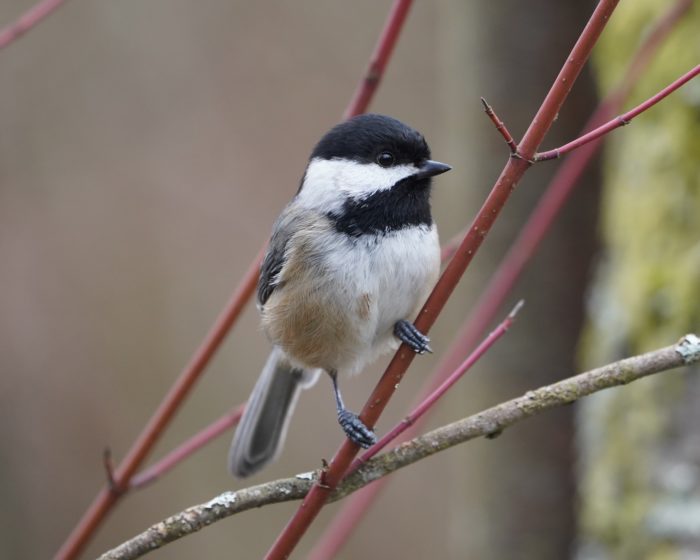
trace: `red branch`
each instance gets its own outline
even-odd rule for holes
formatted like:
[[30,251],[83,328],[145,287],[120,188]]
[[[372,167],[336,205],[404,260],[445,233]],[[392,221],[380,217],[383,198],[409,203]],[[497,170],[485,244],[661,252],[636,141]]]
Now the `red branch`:
[[114,467],[112,458],[111,449],[107,447],[103,452],[103,465],[108,486],[115,489],[114,472]]
[[359,457],[355,458],[348,471],[349,473],[354,471],[377,454],[387,445],[397,438],[434,406],[440,398],[476,364],[481,357],[507,332],[515,320],[516,316],[523,304],[522,299],[508,315],[449,376],[400,422],[390,430],[374,445]]
[[141,488],[154,482],[159,478],[185,459],[196,452],[202,447],[237,424],[241,418],[245,405],[244,403],[237,406],[190,438],[147,469],[135,475],[130,482],[129,486],[130,490]]
[[[577,151],[562,164],[517,239],[488,283],[488,287],[478,299],[479,303],[468,318],[433,374],[420,392],[419,401],[434,390],[447,376],[455,364],[476,342],[477,338],[493,320],[497,312],[553,223],[561,208],[573,190],[583,172],[602,144],[601,138]],[[584,127],[584,132],[607,120],[618,110],[665,40],[692,5],[692,0],[679,0],[656,23],[634,55],[630,64],[618,87],[603,100]],[[359,491],[349,498],[309,555],[310,560],[329,560],[335,557],[354,529],[384,487],[391,479],[386,477]],[[419,421],[406,432],[403,439],[409,439],[418,435],[423,422]],[[457,243],[450,242],[443,249],[443,257],[455,254]]]
[[344,114],[344,120],[365,112],[378,87],[406,19],[409,10],[412,4],[412,0],[395,0],[392,6],[377,44],[370,60],[365,76],[359,84],[348,107]]
[[[388,444],[405,433],[404,440],[412,437],[407,434],[416,434],[417,423],[433,406],[506,332],[510,328],[521,305],[522,300],[513,310],[466,359],[458,368],[445,378],[439,385],[426,392],[421,392],[425,396],[414,410],[360,457],[355,458],[348,471],[352,472],[379,452]],[[344,504],[341,515],[337,515],[308,556],[308,560],[329,560],[335,557],[349,537],[353,529],[365,513],[389,478],[384,476],[371,485],[356,492]]]
[[[596,8],[519,145],[519,152],[524,158],[510,158],[452,260],[448,265],[414,324],[422,332],[428,332],[505,204],[510,194],[529,166],[528,159],[532,158],[554,120],[619,0],[601,0]],[[267,560],[279,560],[288,558],[325,503],[330,493],[343,477],[358,450],[357,446],[346,439],[331,462],[324,478],[323,485],[315,484],[294,515],[266,555]],[[360,417],[367,426],[374,426],[415,355],[402,344],[366,404]]]
[[512,154],[517,154],[517,146],[511,134],[504,123],[495,113],[492,108],[487,102],[483,96],[480,99],[484,108],[485,113],[493,123],[497,131],[502,135]]
[[55,556],[56,560],[68,560],[76,557],[84,547],[98,526],[117,501],[122,493],[127,490],[131,479],[166,427],[206,367],[253,293],[256,287],[261,253],[251,265],[225,308],[204,340],[165,397],[113,475],[113,485],[102,489]]
[[[92,536],[107,514],[111,510],[128,487],[132,478],[184,401],[239,316],[241,311],[254,293],[264,248],[263,247],[205,339],[195,353],[190,362],[171,388],[114,474],[114,487],[107,486],[100,491],[55,556],[55,560],[70,560],[76,558]],[[381,35],[375,52],[376,64],[370,64],[370,71],[374,76],[373,80],[364,79],[365,85],[360,88],[344,113],[347,118],[364,111],[375,92],[404,22],[411,0],[396,0]]]
[[16,21],[0,30],[0,49],[5,48],[20,37],[26,33],[60,7],[67,0],[43,0],[31,8],[21,16]]
[[631,120],[647,110],[681,87],[686,83],[700,74],[700,64],[692,69],[656,94],[630,111],[618,116],[595,129],[572,141],[558,148],[544,152],[535,155],[535,161],[542,161],[555,159],[571,151],[597,139],[617,128],[630,124]]

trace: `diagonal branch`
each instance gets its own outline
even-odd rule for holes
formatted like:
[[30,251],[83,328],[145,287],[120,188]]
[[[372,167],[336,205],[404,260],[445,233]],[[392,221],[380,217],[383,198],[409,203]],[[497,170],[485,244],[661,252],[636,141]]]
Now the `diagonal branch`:
[[[700,362],[700,338],[689,333],[674,345],[616,362],[532,391],[471,416],[429,432],[369,461],[345,479],[339,487],[329,495],[329,501],[336,501],[386,475],[453,446],[481,437],[493,437],[518,422],[608,388],[627,384],[653,374]],[[318,474],[313,472],[270,482],[233,492],[226,492],[204,504],[193,506],[154,525],[144,532],[100,556],[98,560],[133,560],[167,544],[196,532],[215,522],[256,507],[300,499],[310,491]]]
[[536,154],[533,161],[538,162],[557,158],[597,139],[617,128],[630,124],[633,119],[653,106],[694,78],[700,74],[700,64],[692,69],[647,100],[631,110],[614,118],[606,123],[570,142],[558,148]]
[[0,30],[0,49],[5,48],[20,37],[26,33],[60,7],[67,0],[42,0],[26,12],[15,21]]
[[251,265],[223,311],[183,371],[172,386],[120,465],[113,474],[111,482],[100,491],[55,556],[55,560],[67,560],[75,558],[85,546],[105,517],[128,488],[129,482],[203,372],[254,291],[258,274],[258,263],[263,251]]
[[499,133],[503,138],[510,150],[511,154],[517,154],[517,146],[511,134],[505,124],[494,111],[490,104],[486,101],[484,97],[480,98],[486,114],[492,122]]
[[154,482],[186,458],[195,453],[205,445],[234,426],[238,424],[245,407],[245,402],[230,410],[221,417],[204,428],[152,465],[132,477],[129,484],[129,490],[139,489]]
[[412,4],[412,0],[395,0],[393,4],[375,49],[371,56],[369,64],[364,77],[358,85],[351,101],[344,114],[344,120],[365,112],[380,83],[400,33],[403,28],[409,10]]
[[354,471],[373,457],[413,425],[436,404],[438,400],[446,394],[449,389],[467,373],[494,344],[509,330],[525,301],[520,300],[508,315],[449,376],[400,422],[390,430],[375,444],[364,452],[360,457],[356,457],[350,467],[349,472]]

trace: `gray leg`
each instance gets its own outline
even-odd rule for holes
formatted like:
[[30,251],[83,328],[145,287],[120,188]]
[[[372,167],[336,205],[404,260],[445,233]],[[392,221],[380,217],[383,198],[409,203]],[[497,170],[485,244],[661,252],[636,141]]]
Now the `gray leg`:
[[432,353],[432,350],[429,345],[430,339],[419,331],[410,321],[404,319],[397,322],[394,327],[394,335],[400,340],[411,348],[415,353],[422,354],[426,352]]
[[360,419],[358,415],[346,409],[343,402],[338,385],[337,373],[334,369],[328,372],[332,380],[337,409],[337,417],[340,425],[348,438],[354,443],[363,448],[368,448],[378,441],[375,435]]

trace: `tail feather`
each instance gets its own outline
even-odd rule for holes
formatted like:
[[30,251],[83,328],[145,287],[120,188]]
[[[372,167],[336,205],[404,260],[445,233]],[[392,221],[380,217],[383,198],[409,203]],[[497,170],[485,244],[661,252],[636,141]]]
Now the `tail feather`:
[[228,463],[229,469],[235,476],[246,477],[254,474],[278,456],[282,448],[291,416],[301,389],[312,385],[318,377],[318,370],[309,372],[292,366],[279,349],[275,348],[270,355],[252,392],[241,420],[234,436],[230,450]]

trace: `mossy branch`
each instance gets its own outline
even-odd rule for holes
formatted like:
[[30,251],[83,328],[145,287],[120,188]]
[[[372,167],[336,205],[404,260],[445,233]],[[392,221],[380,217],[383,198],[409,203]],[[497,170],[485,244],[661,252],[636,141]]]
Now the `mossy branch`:
[[[346,478],[330,496],[330,501],[338,500],[376,480],[410,464],[461,443],[480,437],[493,437],[520,421],[559,406],[565,405],[604,389],[627,384],[647,376],[700,361],[700,338],[690,333],[682,338],[677,344],[610,364],[535,390],[448,425],[444,426],[404,443],[393,450],[368,461]],[[302,499],[312,487],[321,471],[317,471],[266,483],[233,492],[226,492],[203,504],[193,506],[154,525],[144,532],[100,556],[98,560],[132,560],[173,541],[198,531],[210,524],[255,507]]]

